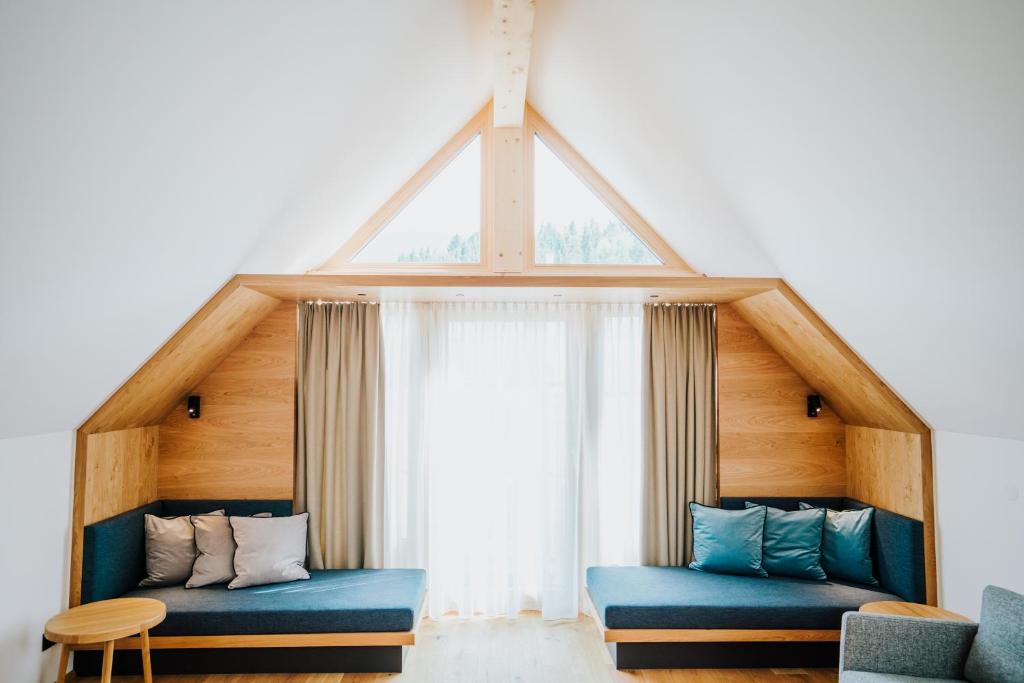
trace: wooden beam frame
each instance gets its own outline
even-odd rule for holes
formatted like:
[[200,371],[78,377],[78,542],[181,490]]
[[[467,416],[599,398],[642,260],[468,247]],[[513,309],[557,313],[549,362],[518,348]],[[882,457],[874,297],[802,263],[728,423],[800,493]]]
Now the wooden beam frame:
[[[524,131],[526,156],[525,167],[526,171],[525,249],[526,272],[560,274],[598,273],[619,274],[659,274],[675,276],[694,276],[698,274],[624,198],[534,108],[528,104]],[[560,264],[537,264],[535,258],[534,183],[533,179],[534,153],[537,138],[551,150],[610,211],[630,229],[662,263],[655,265]]]
[[[491,272],[491,229],[488,210],[490,205],[490,161],[492,146],[492,107],[489,103],[480,110],[405,183],[351,236],[339,250],[313,272],[376,272],[380,271],[419,272]],[[352,259],[381,232],[396,215],[404,208],[466,148],[478,135],[481,139],[481,204],[480,263],[436,264],[352,263]]]
[[[339,250],[310,274],[413,273],[444,275],[530,274],[561,275],[620,275],[675,277],[700,276],[617,191],[527,102],[522,128],[493,128],[494,104],[490,103],[482,109],[353,234]],[[479,263],[354,263],[354,259],[422,189],[426,187],[478,134],[481,138],[481,259]],[[533,173],[534,145],[540,139],[651,251],[662,262],[654,265],[605,264],[537,264],[534,256]]]
[[494,26],[495,51],[494,56],[495,79],[493,96],[494,106],[494,127],[519,129],[523,126],[534,20],[534,0],[494,0],[495,21]]
[[[410,646],[416,643],[416,631],[391,632],[322,633],[302,634],[260,634],[192,636],[150,636],[149,649],[198,649],[243,648],[353,647],[372,646]],[[120,650],[136,650],[141,648],[141,640],[138,636],[115,640],[115,649]],[[103,648],[103,643],[85,645],[75,645],[74,650],[97,650]]]

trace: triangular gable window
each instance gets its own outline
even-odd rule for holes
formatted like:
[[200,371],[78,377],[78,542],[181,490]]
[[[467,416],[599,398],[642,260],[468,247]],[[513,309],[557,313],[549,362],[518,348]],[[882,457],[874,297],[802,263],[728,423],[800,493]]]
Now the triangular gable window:
[[481,135],[476,135],[458,154],[389,221],[379,231],[352,259],[353,263],[370,264],[428,264],[481,263]]
[[637,236],[546,144],[538,134],[534,141],[534,255],[536,264],[661,265],[661,261]]

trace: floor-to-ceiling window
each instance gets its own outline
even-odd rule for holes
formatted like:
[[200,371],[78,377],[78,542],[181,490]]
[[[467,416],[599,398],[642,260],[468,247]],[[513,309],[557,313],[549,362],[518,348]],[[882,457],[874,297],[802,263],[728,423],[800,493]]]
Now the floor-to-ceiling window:
[[460,614],[513,615],[523,609],[541,609],[546,618],[571,618],[577,615],[582,568],[589,564],[637,563],[639,556],[641,306],[614,304],[468,303],[382,303],[386,385],[386,565],[427,568],[431,617],[455,610]]

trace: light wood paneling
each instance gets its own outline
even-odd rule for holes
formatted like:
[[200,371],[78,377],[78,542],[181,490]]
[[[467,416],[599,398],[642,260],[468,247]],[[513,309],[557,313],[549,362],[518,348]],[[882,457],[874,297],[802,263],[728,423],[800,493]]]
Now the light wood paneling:
[[256,498],[291,499],[293,494],[295,403],[296,308],[293,302],[280,303],[191,393],[201,396],[201,417],[190,420],[183,400],[160,425],[160,445],[158,494],[160,498],[179,499],[221,498],[236,499]]
[[847,448],[848,496],[920,521],[924,519],[921,444],[921,435],[855,426],[848,426],[846,430]]
[[936,605],[938,601],[931,438],[931,433],[917,434],[847,425],[847,442],[848,496],[923,522],[927,600],[930,605]]
[[[150,636],[150,648],[154,650],[165,649],[275,648],[374,646],[414,645],[416,641],[416,633],[412,631],[385,632],[262,634],[196,636]],[[135,636],[118,640],[116,644],[117,649],[141,649],[141,640]],[[95,644],[75,648],[75,650],[98,649]]]
[[604,634],[604,642],[627,643],[645,643],[672,642],[676,643],[755,642],[838,642],[840,638],[840,630],[836,629],[605,629]]
[[163,346],[79,428],[87,434],[158,424],[184,396],[234,349],[264,317],[281,303],[271,296],[237,285],[237,278],[224,287]]
[[111,432],[93,434],[88,437],[84,495],[84,524],[90,524],[149,503],[157,499],[158,428],[154,426]]
[[806,395],[815,393],[773,348],[728,305],[719,305],[718,310],[719,413],[719,486],[721,496],[843,496],[846,490],[845,432],[843,423],[827,406],[820,417],[812,419],[806,416]]
[[899,601],[878,601],[861,605],[859,611],[863,613],[911,617],[929,619],[936,619],[963,622],[972,622],[969,618],[954,612],[933,606]]
[[800,375],[832,407],[845,423],[907,432],[926,433],[929,428],[828,326],[816,313],[812,310],[784,283],[780,283],[777,289],[737,301],[732,306]]
[[[644,295],[656,294],[661,302],[721,303],[730,302],[768,292],[781,285],[781,281],[774,278],[744,278],[613,274],[537,274],[465,275],[412,273],[373,274],[242,275],[238,276],[240,285],[279,299],[298,300],[306,299],[349,300],[361,291],[371,298],[380,298],[390,291],[407,292],[412,288],[455,288],[459,293],[510,288],[541,288],[559,292],[600,289],[644,289]],[[504,297],[516,296],[514,292],[507,292]],[[572,300],[567,293],[563,300]],[[388,290],[384,288],[402,288],[398,290]]]

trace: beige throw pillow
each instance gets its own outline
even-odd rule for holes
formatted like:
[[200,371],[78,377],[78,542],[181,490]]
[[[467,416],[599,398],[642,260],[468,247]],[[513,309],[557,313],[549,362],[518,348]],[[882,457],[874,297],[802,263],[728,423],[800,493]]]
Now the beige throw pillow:
[[236,576],[228,585],[228,589],[309,579],[309,574],[305,567],[308,512],[293,516],[264,518],[240,517],[229,517],[237,547],[234,556],[234,569]]
[[[234,566],[234,558],[236,547],[229,518],[222,515],[197,515],[190,518],[195,531],[195,540],[197,555],[192,568],[191,576],[185,584],[185,588],[193,588],[232,581],[235,577]],[[259,513],[252,516],[258,518],[271,517],[271,513]]]
[[[146,577],[139,583],[139,587],[150,587],[182,584],[190,577],[196,554],[193,526],[188,516],[172,517],[162,517],[146,514],[145,523]],[[224,510],[218,510],[207,514],[224,516]]]

